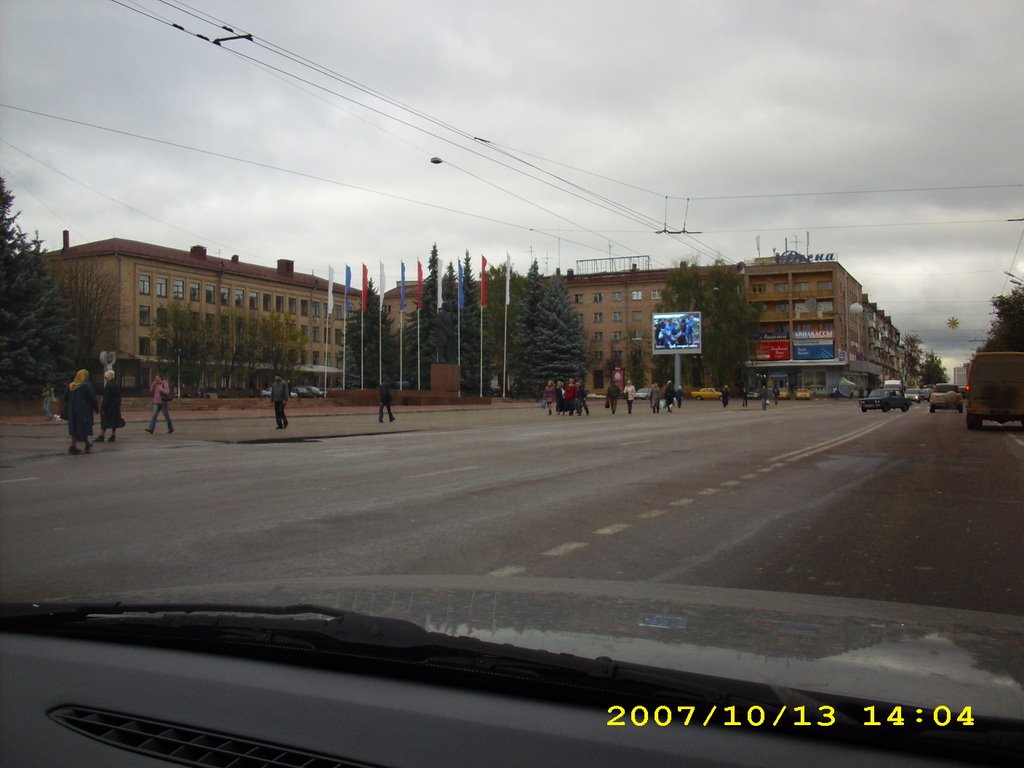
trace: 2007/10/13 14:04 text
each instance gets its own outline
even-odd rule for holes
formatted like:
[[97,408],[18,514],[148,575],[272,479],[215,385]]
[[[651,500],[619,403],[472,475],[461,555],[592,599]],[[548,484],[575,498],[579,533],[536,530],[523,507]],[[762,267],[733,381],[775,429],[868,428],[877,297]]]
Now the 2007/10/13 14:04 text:
[[[677,706],[674,710],[665,704],[650,710],[644,706],[636,706],[631,709],[616,705],[608,708],[608,726],[622,726],[631,725],[641,727],[651,724],[663,727],[676,723],[686,726],[699,724],[703,726],[717,725],[728,726],[768,727],[811,726],[828,727],[836,724],[836,709],[826,705],[811,708],[810,716],[818,719],[808,719],[808,706],[794,706],[790,717],[786,718],[787,706],[783,705],[771,720],[763,707],[755,705],[746,707],[726,706],[719,709],[715,704],[709,708],[705,717],[693,718],[699,708],[695,706]],[[883,721],[878,719],[885,712],[872,705],[863,707],[865,716],[860,725],[868,727],[888,726],[897,727],[916,724],[943,727],[954,726],[965,727],[975,725],[971,706],[960,707],[959,712],[944,705],[929,710],[887,705],[888,713]]]

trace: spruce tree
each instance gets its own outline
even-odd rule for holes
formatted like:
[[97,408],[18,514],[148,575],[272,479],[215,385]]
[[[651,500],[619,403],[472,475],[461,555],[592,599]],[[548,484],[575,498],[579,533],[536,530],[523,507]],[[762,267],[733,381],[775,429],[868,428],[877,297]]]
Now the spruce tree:
[[0,176],[0,397],[12,399],[35,397],[39,395],[44,384],[51,383],[58,392],[62,392],[70,371],[64,354],[70,343],[67,308],[59,294],[58,286],[41,259],[42,242],[37,238],[28,239],[16,222],[18,214],[12,214],[14,199],[7,189],[6,181]]
[[[409,313],[405,328],[404,370],[408,372],[405,377],[416,387],[419,380],[421,388],[425,390],[430,388],[430,366],[437,361],[437,353],[434,335],[437,319],[437,276],[439,259],[437,245],[434,243],[428,258],[423,280],[421,304],[418,312]],[[419,344],[417,348],[417,319],[418,323]]]
[[537,342],[540,304],[545,294],[545,288],[537,260],[533,260],[522,290],[515,300],[518,319],[514,322],[510,336],[509,367],[513,386],[518,396],[532,397],[541,395],[548,379],[544,374],[538,372],[540,346]]
[[371,278],[367,281],[366,312],[361,312],[361,307],[349,313],[346,328],[346,342],[347,346],[346,371],[347,386],[360,386],[365,389],[373,389],[384,383],[395,383],[398,375],[398,341],[394,334],[390,315],[381,315],[380,295]]
[[570,303],[565,281],[557,275],[549,281],[538,309],[535,341],[532,346],[536,357],[536,373],[543,381],[584,377],[586,370],[586,355],[581,318]]

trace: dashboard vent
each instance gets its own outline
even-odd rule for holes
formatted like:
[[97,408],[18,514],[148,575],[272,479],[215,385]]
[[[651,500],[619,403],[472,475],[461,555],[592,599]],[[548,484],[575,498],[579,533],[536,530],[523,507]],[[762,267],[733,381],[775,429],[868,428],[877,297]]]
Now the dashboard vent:
[[51,719],[77,732],[117,748],[183,765],[207,768],[214,766],[237,768],[368,768],[367,764],[216,732],[123,714],[77,706],[63,706],[48,712]]

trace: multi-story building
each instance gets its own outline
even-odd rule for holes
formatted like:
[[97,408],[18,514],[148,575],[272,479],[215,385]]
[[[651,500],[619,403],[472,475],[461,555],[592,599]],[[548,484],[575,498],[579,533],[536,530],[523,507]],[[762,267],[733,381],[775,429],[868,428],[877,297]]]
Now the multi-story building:
[[[886,378],[898,378],[900,369],[900,334],[886,314],[867,298],[857,280],[841,266],[833,253],[808,256],[789,251],[736,267],[741,271],[746,300],[761,307],[759,327],[751,342],[752,355],[743,383],[750,388],[766,382],[780,388],[805,387],[819,394],[831,393],[836,386],[848,394],[868,388]],[[672,271],[665,269],[650,269],[647,257],[637,257],[625,260],[605,259],[582,262],[566,276],[569,295],[580,313],[588,349],[588,382],[595,391],[604,388],[611,367],[626,367],[627,356],[636,345],[651,346],[652,314],[659,308],[662,291]],[[649,379],[653,363],[648,355],[646,365]],[[736,382],[694,382],[718,386]]]
[[[174,357],[165,349],[158,349],[153,332],[156,319],[172,302],[178,302],[213,328],[230,315],[257,317],[278,313],[294,321],[307,340],[301,355],[299,371],[304,382],[341,386],[343,345],[343,285],[335,284],[333,314],[328,318],[327,278],[295,272],[292,259],[278,259],[276,268],[243,263],[236,254],[229,258],[212,257],[204,246],[194,246],[188,251],[117,238],[71,246],[66,231],[62,249],[45,253],[43,259],[55,266],[68,262],[84,263],[108,277],[111,289],[118,292],[111,336],[100,341],[102,349],[117,351],[117,368],[126,395],[145,391],[161,361]],[[248,374],[239,373],[203,383],[210,389],[252,390],[267,386],[273,371],[258,371],[255,380],[243,380]],[[360,291],[354,291],[350,301],[360,301]]]

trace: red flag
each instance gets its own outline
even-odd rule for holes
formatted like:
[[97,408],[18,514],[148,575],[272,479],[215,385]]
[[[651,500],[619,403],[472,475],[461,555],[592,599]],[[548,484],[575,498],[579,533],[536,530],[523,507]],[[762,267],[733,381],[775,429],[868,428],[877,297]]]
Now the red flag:
[[417,308],[420,308],[422,303],[423,273],[422,263],[418,260],[417,263]]
[[362,304],[361,309],[363,313],[367,313],[368,303],[367,305],[368,297],[368,271],[365,262],[362,266]]
[[486,257],[482,256],[482,266],[480,284],[480,307],[486,307],[486,292],[487,262]]

